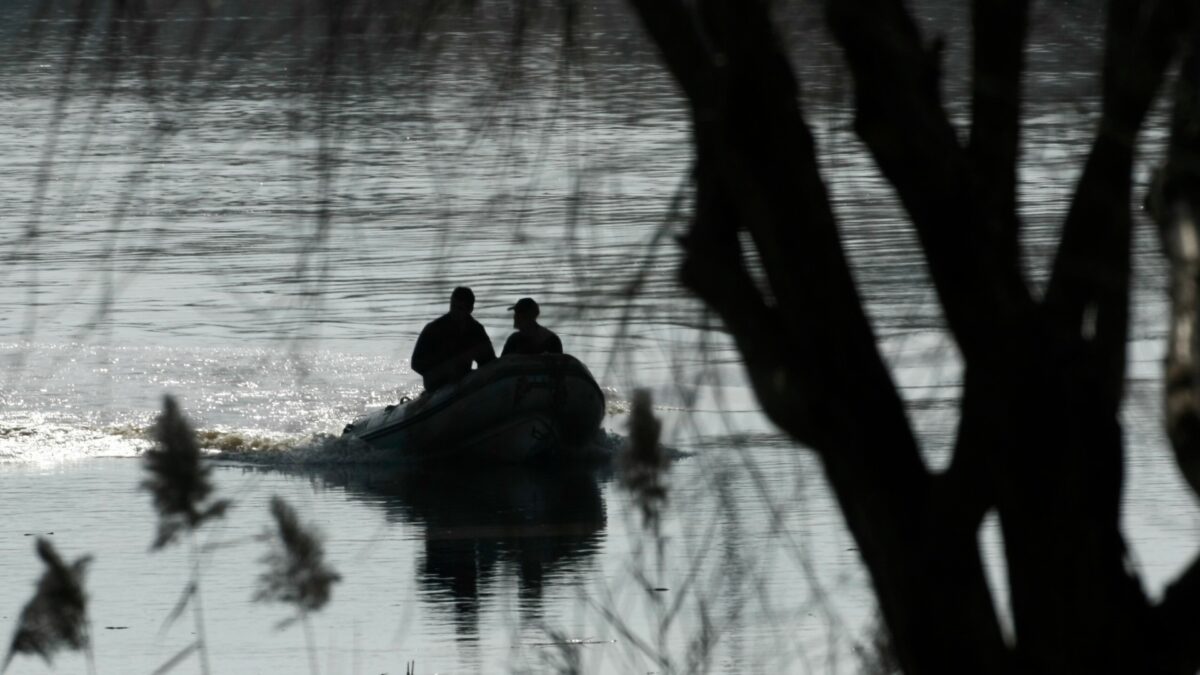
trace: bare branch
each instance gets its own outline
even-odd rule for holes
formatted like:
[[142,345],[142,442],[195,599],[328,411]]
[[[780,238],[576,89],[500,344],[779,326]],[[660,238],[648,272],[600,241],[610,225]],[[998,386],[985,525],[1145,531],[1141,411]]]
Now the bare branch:
[[825,446],[809,416],[814,397],[808,394],[818,386],[812,379],[794,381],[800,365],[787,357],[808,352],[802,340],[798,343],[791,343],[777,311],[767,305],[746,268],[736,228],[737,218],[714,170],[703,163],[698,168],[698,205],[692,232],[683,242],[687,254],[681,272],[682,281],[705,301],[721,318],[735,339],[758,398],[769,418],[800,441],[816,448]]
[[[830,428],[854,427],[852,411],[872,409],[857,398],[862,380],[846,385],[844,366],[848,363],[890,398],[890,430],[906,440],[887,449],[888,461],[905,466],[900,474],[914,478],[925,474],[902,407],[877,348],[844,257],[825,187],[818,173],[813,140],[798,110],[795,77],[773,32],[764,3],[702,2],[695,14],[679,3],[633,2],[692,101],[697,142],[697,217],[687,242],[689,260],[684,269],[685,279],[723,316],[747,356],[755,361],[752,372],[761,395],[781,383],[820,394],[800,398],[821,401],[825,407],[847,411],[825,421]],[[739,229],[751,233],[768,278],[767,298],[750,278],[737,236]],[[794,426],[797,409],[789,409],[777,421]],[[802,437],[821,445],[809,432]],[[825,354],[839,354],[833,362]],[[681,32],[679,25],[695,27]]]
[[[757,334],[775,333],[789,357],[775,378],[786,377],[789,387],[808,389],[807,400],[820,401],[823,427],[840,438],[854,438],[865,420],[857,419],[858,410],[874,410],[872,421],[881,436],[895,439],[888,449],[839,443],[837,453],[867,453],[889,479],[917,490],[926,475],[900,401],[879,352],[844,255],[825,185],[817,168],[815,143],[799,109],[796,78],[770,24],[766,3],[736,3],[713,0],[699,4],[705,41],[719,61],[717,91],[722,97],[697,116],[697,216],[690,244],[742,258],[736,235],[740,229],[750,234],[766,275],[767,287],[760,292],[745,276],[740,283],[746,293],[759,296],[756,304],[739,297],[738,307],[756,307]],[[879,400],[864,405],[862,391],[879,392]]]
[[[842,46],[855,79],[857,132],[872,152],[884,175],[895,187],[918,232],[947,321],[967,361],[984,364],[1005,336],[1005,328],[1015,315],[1025,314],[1032,302],[1019,271],[1011,234],[1016,215],[992,213],[993,199],[977,199],[978,182],[972,166],[942,108],[939,89],[939,42],[926,49],[909,12],[899,0],[832,0],[826,4],[829,23]],[[1003,96],[1018,73],[1000,70],[1014,67],[1008,54],[1021,40],[1020,20],[1005,34],[981,46],[983,59],[1002,82],[999,90]],[[1013,161],[1015,153],[1002,150],[1011,142],[1001,137],[1000,149],[982,155],[993,174],[1001,161]],[[983,115],[984,127],[1015,125],[1002,110],[994,116]],[[978,311],[980,304],[993,308],[987,312]]]

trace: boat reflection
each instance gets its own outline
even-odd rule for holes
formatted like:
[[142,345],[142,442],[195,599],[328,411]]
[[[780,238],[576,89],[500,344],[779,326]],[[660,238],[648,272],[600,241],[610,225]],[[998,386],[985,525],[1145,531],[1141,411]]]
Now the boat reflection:
[[328,466],[305,469],[307,474],[358,499],[385,508],[388,519],[419,527],[424,531],[423,555],[417,566],[418,583],[424,597],[437,605],[451,605],[460,638],[476,639],[479,605],[489,595],[507,592],[506,574],[517,576],[517,604],[525,619],[540,619],[542,593],[555,576],[576,578],[574,572],[583,572],[598,551],[607,520],[597,469],[562,467],[494,466],[467,472],[438,468],[401,468]]

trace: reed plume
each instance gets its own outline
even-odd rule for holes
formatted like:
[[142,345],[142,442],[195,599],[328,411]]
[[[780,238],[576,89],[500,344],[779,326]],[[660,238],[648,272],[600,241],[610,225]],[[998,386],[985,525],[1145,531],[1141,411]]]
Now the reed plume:
[[268,532],[265,536],[272,544],[271,549],[262,559],[268,570],[259,576],[259,587],[254,597],[254,601],[281,602],[293,605],[297,610],[297,614],[281,622],[276,628],[282,629],[298,621],[303,624],[310,663],[310,671],[315,674],[317,670],[312,629],[308,619],[310,613],[320,610],[330,599],[333,584],[341,580],[341,576],[326,563],[320,534],[314,527],[302,525],[294,509],[282,497],[274,496],[269,507],[277,527],[274,533]]
[[205,504],[214,489],[209,477],[212,468],[202,465],[202,457],[193,429],[180,410],[174,398],[168,395],[164,399],[163,410],[152,431],[157,445],[144,453],[144,466],[149,475],[140,485],[153,495],[155,507],[159,515],[159,528],[152,549],[161,549],[174,541],[181,532],[194,530],[209,519],[223,516],[229,505],[228,500],[218,500]]
[[152,431],[157,445],[144,453],[144,467],[149,475],[140,485],[151,493],[159,518],[157,534],[151,550],[159,550],[175,541],[180,534],[186,532],[189,545],[190,581],[176,610],[167,621],[172,622],[185,605],[191,604],[198,639],[183,652],[198,651],[202,673],[211,673],[200,589],[201,561],[195,541],[195,530],[209,519],[223,516],[229,505],[229,500],[208,500],[214,490],[210,479],[211,467],[204,465],[195,433],[173,397],[165,395],[162,411]]
[[657,527],[661,509],[666,500],[667,494],[661,479],[669,463],[665,452],[659,442],[661,431],[661,421],[655,417],[652,411],[652,397],[647,389],[638,389],[634,391],[628,426],[629,436],[626,444],[618,457],[620,482],[625,489],[632,493],[642,513],[644,522],[649,526]]
[[275,536],[267,535],[273,543],[272,548],[262,560],[269,568],[259,577],[260,585],[254,597],[255,601],[271,601],[287,603],[296,607],[299,613],[298,617],[285,621],[280,627],[288,625],[305,614],[320,610],[330,599],[333,584],[341,580],[341,576],[325,563],[320,533],[314,528],[301,523],[294,509],[282,498],[274,496],[269,507],[277,525]]
[[7,655],[0,672],[5,672],[16,654],[38,654],[49,664],[58,649],[88,650],[89,670],[91,666],[90,644],[86,611],[87,598],[83,586],[83,577],[92,556],[83,556],[68,566],[48,540],[40,537],[36,540],[36,549],[46,568],[37,585],[36,593],[23,609]]

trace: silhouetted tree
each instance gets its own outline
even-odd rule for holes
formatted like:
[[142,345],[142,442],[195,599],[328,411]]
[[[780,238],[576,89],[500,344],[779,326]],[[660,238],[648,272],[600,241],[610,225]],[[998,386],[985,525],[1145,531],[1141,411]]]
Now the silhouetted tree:
[[[818,454],[869,572],[899,662],[907,673],[1195,673],[1200,666],[1200,561],[1195,562],[1153,603],[1130,565],[1120,524],[1124,450],[1120,420],[1130,309],[1133,167],[1135,144],[1155,97],[1179,64],[1169,153],[1147,201],[1161,230],[1171,275],[1172,313],[1167,365],[1167,426],[1178,464],[1193,489],[1200,493],[1200,228],[1200,9],[1195,0],[1108,0],[1100,117],[1043,291],[1034,289],[1021,265],[1017,182],[1029,0],[971,0],[970,118],[962,135],[943,107],[938,41],[926,42],[904,0],[827,0],[824,15],[853,75],[857,132],[900,199],[920,240],[947,324],[964,363],[960,421],[952,460],[943,472],[929,469],[854,282],[791,66],[769,0],[629,0],[690,105],[695,151],[694,212],[685,245],[681,281],[714,310],[736,342],[763,411],[776,425]],[[77,52],[88,48],[88,26],[107,25],[97,46],[110,75],[95,86],[107,93],[125,68],[139,67],[150,100],[167,60],[143,58],[163,42],[184,45],[182,80],[190,83],[194,62],[286,43],[298,35],[314,40],[316,54],[290,76],[319,93],[318,113],[338,103],[337,72],[349,64],[368,69],[382,46],[403,50],[419,43],[438,14],[489,5],[472,0],[296,0],[276,13],[246,2],[243,11],[262,11],[266,30],[249,37],[241,26],[217,37],[208,34],[216,2],[150,3],[140,0],[37,3],[73,13],[66,41],[65,101]],[[987,513],[999,515],[1015,634],[1006,641],[985,577],[977,537]],[[516,0],[503,4],[517,53],[533,8],[559,5],[569,43],[576,0]],[[201,26],[180,39],[146,18],[172,9],[183,4]],[[334,162],[322,146],[319,167],[328,175]]]
[[[928,468],[853,281],[799,96],[800,86],[772,19],[772,3],[760,0],[631,0],[690,104],[696,153],[695,211],[685,245],[682,281],[717,312],[737,343],[761,405],[774,424],[817,452],[868,569],[900,663],[907,673],[1195,673],[1200,661],[1200,563],[1195,563],[1153,604],[1130,566],[1120,524],[1123,450],[1120,420],[1130,308],[1131,199],[1134,145],[1155,95],[1176,60],[1187,60],[1177,86],[1172,148],[1154,200],[1174,274],[1175,309],[1168,372],[1168,422],[1178,461],[1193,488],[1200,487],[1200,391],[1196,368],[1200,121],[1197,104],[1197,6],[1192,0],[1109,1],[1102,78],[1102,116],[1068,212],[1045,292],[1035,294],[1020,265],[1017,172],[1028,1],[972,1],[971,113],[965,143],[941,104],[938,46],[928,46],[902,0],[829,0],[824,16],[849,65],[854,82],[856,131],[897,193],[919,237],[944,315],[965,364],[960,423],[952,461],[944,472]],[[978,545],[980,524],[989,510],[999,514],[1016,636],[1006,643],[987,585]],[[752,277],[752,258],[760,259],[765,281]]]

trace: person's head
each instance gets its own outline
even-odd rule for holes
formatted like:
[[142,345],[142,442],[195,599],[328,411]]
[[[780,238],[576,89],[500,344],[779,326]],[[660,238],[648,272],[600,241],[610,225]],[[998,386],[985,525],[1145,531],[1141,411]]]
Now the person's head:
[[513,312],[513,327],[519,330],[525,330],[536,326],[536,320],[540,312],[538,304],[532,298],[526,297],[518,300],[514,305],[507,308]]
[[469,316],[472,313],[475,301],[475,297],[473,291],[467,287],[460,286],[454,289],[451,296],[450,305],[451,313],[457,313]]

